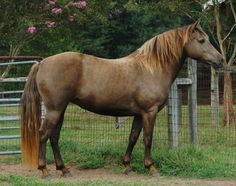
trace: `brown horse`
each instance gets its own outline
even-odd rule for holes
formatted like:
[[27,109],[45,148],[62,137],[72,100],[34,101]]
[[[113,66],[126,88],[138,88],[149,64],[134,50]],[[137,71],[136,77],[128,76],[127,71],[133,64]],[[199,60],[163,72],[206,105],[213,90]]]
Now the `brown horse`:
[[[48,171],[46,168],[46,143],[49,138],[54,155],[57,170],[61,170],[63,175],[68,175],[69,171],[64,165],[60,152],[58,144],[59,136],[63,121],[65,109],[70,102],[95,113],[114,116],[134,116],[133,122],[126,153],[123,161],[125,168],[125,173],[129,173],[131,169],[130,161],[133,148],[142,129],[143,129],[143,134],[145,149],[144,165],[149,171],[151,175],[156,175],[158,171],[154,166],[151,157],[151,150],[153,131],[156,115],[163,107],[166,101],[172,83],[176,77],[186,57],[190,57],[203,62],[210,63],[216,66],[222,65],[222,56],[210,43],[207,34],[203,31],[198,22],[194,24],[168,31],[154,37],[146,42],[137,50],[128,56],[118,59],[104,59],[89,55],[72,52],[68,52],[52,56],[45,59],[39,64],[34,65],[31,70],[23,93],[21,107],[22,153],[23,163],[32,167],[38,166],[38,169],[42,170],[43,177],[48,177]],[[40,117],[40,104],[41,98],[44,103],[46,110],[46,115],[42,125]]]

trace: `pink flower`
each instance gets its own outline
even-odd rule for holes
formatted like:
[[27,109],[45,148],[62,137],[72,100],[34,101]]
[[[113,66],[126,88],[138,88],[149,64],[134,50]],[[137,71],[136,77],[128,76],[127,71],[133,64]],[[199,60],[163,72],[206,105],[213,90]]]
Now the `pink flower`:
[[46,21],[47,27],[50,28],[54,28],[56,25],[56,23],[52,21]]
[[80,2],[76,2],[72,3],[72,7],[73,6],[78,9],[85,9],[87,5],[86,1],[78,1]]
[[50,5],[55,5],[56,3],[56,1],[54,0],[49,0],[48,3]]
[[31,26],[29,28],[28,26],[27,32],[31,34],[35,33],[37,31],[36,28],[37,27]]
[[60,8],[54,8],[50,11],[53,13],[57,14],[61,14],[62,13],[62,9]]

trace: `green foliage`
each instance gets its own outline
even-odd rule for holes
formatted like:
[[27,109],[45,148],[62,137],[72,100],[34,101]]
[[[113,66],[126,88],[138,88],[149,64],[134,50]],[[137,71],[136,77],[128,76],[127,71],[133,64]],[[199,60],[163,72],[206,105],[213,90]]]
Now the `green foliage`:
[[[191,23],[200,18],[204,27],[214,36],[215,30],[215,19],[213,15],[213,8],[211,7],[206,11],[202,11],[202,5],[208,1],[204,0],[200,1],[188,0],[172,0],[168,1],[162,0],[157,1],[137,0],[124,1],[124,0],[115,1],[111,0],[105,1],[87,0],[87,7],[81,11],[74,8],[65,8],[70,1],[68,0],[58,0],[55,7],[64,9],[61,15],[50,14],[51,7],[46,5],[46,1],[22,1],[10,0],[10,2],[3,0],[0,6],[0,23],[0,35],[3,39],[0,45],[0,55],[6,55],[9,51],[9,45],[15,45],[21,43],[24,47],[21,51],[21,55],[36,55],[47,56],[65,51],[77,51],[103,57],[111,58],[115,58],[127,55],[141,46],[147,40],[155,35],[167,30],[183,25]],[[222,7],[221,21],[224,25],[223,32],[227,33],[232,26],[233,16]],[[26,28],[31,25],[38,26],[37,37],[33,37],[26,33]],[[56,27],[51,29],[45,29],[45,20],[52,20],[56,22]],[[74,21],[68,21],[69,15],[74,15]],[[235,35],[231,34],[231,42],[234,43]],[[29,44],[26,42],[32,40]]]
[[[28,27],[37,22],[39,24],[41,23],[41,19],[43,19],[44,15],[44,9],[45,2],[40,0],[35,0],[34,2],[22,0],[2,0],[0,6],[0,36],[1,40],[0,47],[1,48],[0,53],[2,55],[7,55],[9,52],[9,46],[12,45],[21,45],[22,48],[24,45],[32,36],[28,34],[27,33],[26,31]],[[34,16],[36,15],[41,15],[39,16]]]
[[[114,58],[127,55],[138,48],[147,40],[159,33],[183,24],[184,19],[180,17],[176,17],[176,14],[169,14],[170,8],[166,8],[165,2],[147,1],[143,0],[137,1],[114,1],[110,0],[101,2],[94,0],[88,0],[86,9],[79,11],[74,9],[64,8],[61,15],[50,14],[50,7],[46,6],[44,1],[37,1],[33,3],[26,1],[23,3],[18,1],[16,10],[11,13],[6,12],[2,5],[3,14],[12,19],[12,23],[4,22],[2,30],[0,26],[0,33],[4,39],[0,46],[2,55],[7,55],[10,43],[12,45],[21,43],[24,47],[21,51],[21,55],[39,55],[46,56],[66,51],[78,51],[103,57]],[[33,37],[26,33],[26,28],[31,25],[35,25],[38,29],[36,37]],[[56,22],[56,27],[51,29],[45,29],[45,20],[52,20]],[[70,1],[61,0],[57,7],[62,8]],[[4,1],[3,5],[8,6],[7,11],[15,7]],[[68,21],[68,15],[75,15],[74,21]],[[15,0],[11,0],[13,5]],[[16,29],[19,32],[15,33]],[[31,42],[27,43],[29,39]]]
[[96,17],[93,17],[93,20],[88,19],[87,23],[81,26],[77,29],[72,29],[72,32],[79,30],[78,34],[72,34],[75,36],[74,40],[81,52],[109,58],[115,58],[127,55],[141,46],[145,41],[158,34],[171,28],[173,28],[182,23],[180,18],[175,19],[162,17],[162,11],[156,11],[161,9],[161,5],[157,3],[148,1],[121,1],[111,2],[107,1],[107,2],[103,4],[108,10],[102,15],[105,15],[105,19],[100,20]]
[[72,40],[70,30],[65,28],[60,27],[58,28],[53,30],[49,30],[49,31],[40,35],[32,41],[22,49],[22,53],[23,55],[34,56],[41,56],[45,57],[59,53],[66,51],[78,51],[77,47],[75,45],[74,41]]

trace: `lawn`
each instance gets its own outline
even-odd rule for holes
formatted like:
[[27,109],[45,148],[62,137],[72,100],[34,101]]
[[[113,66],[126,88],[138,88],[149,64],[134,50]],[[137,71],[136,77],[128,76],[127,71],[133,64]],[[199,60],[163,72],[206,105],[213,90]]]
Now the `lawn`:
[[[219,178],[236,179],[236,136],[234,128],[227,128],[220,126],[213,128],[210,125],[210,106],[198,106],[198,144],[194,147],[189,144],[189,140],[188,115],[186,106],[182,106],[182,115],[181,124],[179,128],[179,147],[174,149],[168,148],[168,138],[167,113],[165,109],[158,115],[154,133],[153,148],[153,160],[158,167],[162,175],[169,176],[191,177],[198,178]],[[60,144],[63,157],[66,163],[79,169],[101,168],[105,167],[111,170],[118,170],[121,172],[123,169],[121,162],[123,156],[126,148],[129,132],[131,125],[132,118],[127,118],[124,124],[118,129],[115,128],[115,118],[100,116],[83,110],[78,107],[70,105],[67,109],[63,130],[62,129]],[[140,138],[134,150],[132,163],[134,171],[142,174],[146,174],[146,170],[143,166],[143,150],[142,135]],[[1,140],[0,147],[0,151],[5,150],[10,150],[19,149],[20,144],[19,140]],[[11,164],[20,163],[20,155],[15,155],[11,156],[0,156],[0,164]],[[19,111],[14,107],[7,110],[0,110],[1,115],[16,115]],[[19,130],[4,131],[0,131],[0,135],[14,135],[19,134]],[[47,163],[53,163],[53,155],[50,147],[48,144]],[[18,122],[1,122],[0,126],[18,125]]]

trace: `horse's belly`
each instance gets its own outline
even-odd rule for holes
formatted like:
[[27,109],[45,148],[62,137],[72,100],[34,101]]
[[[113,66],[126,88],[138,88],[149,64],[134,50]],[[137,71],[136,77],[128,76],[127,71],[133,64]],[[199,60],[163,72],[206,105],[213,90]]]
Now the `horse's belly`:
[[96,110],[89,110],[95,113],[103,115],[116,116],[133,116],[137,114],[138,113],[133,112],[129,110],[125,110],[111,109],[101,109]]
[[131,106],[126,106],[130,104],[127,104],[115,105],[111,103],[107,103],[99,104],[94,102],[90,99],[91,100],[82,100],[76,99],[71,102],[81,107],[82,108],[95,113],[103,115],[118,116],[133,116],[137,114],[137,113],[136,109]]

